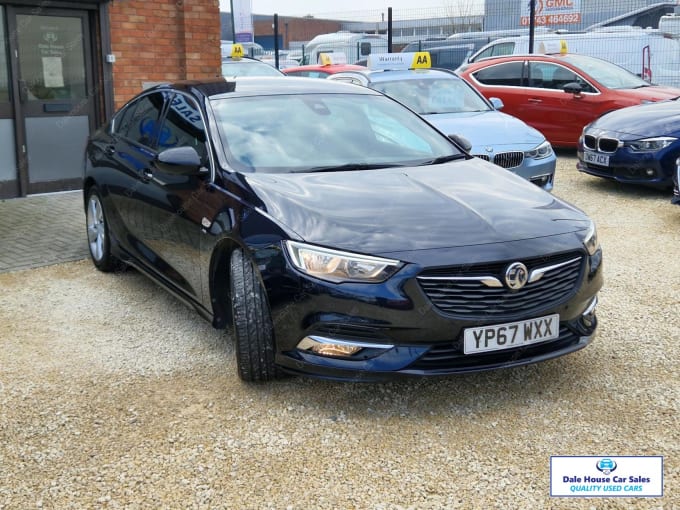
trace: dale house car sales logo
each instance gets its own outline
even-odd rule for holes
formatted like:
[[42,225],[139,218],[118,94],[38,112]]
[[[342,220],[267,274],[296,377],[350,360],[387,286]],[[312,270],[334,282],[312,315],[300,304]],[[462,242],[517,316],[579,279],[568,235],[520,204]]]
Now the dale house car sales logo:
[[552,456],[550,470],[550,496],[557,497],[663,497],[663,457],[657,456],[615,457],[573,456]]

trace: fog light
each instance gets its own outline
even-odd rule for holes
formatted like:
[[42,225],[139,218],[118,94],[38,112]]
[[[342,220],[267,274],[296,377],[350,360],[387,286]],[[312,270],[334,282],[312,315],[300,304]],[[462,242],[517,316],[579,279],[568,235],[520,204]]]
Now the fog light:
[[391,349],[394,345],[384,344],[375,344],[359,342],[352,342],[344,340],[331,339],[314,335],[310,335],[302,339],[297,345],[297,349],[311,352],[322,356],[337,357],[350,357],[365,349],[379,349],[384,350]]
[[653,177],[655,174],[656,173],[654,169],[650,168],[649,168],[645,170],[646,175],[649,177]]
[[595,296],[589,305],[586,309],[582,314],[581,321],[585,327],[590,328],[594,326],[596,320],[595,313],[598,302],[597,296]]

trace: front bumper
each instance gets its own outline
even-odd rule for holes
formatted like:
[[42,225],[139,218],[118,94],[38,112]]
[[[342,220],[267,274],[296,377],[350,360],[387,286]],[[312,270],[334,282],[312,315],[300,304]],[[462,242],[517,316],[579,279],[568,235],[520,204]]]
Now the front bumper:
[[644,185],[659,188],[666,188],[672,185],[675,168],[675,161],[677,157],[677,148],[663,150],[653,153],[642,153],[634,152],[626,147],[621,147],[612,153],[600,153],[593,151],[588,151],[608,157],[608,165],[597,164],[584,161],[584,154],[586,150],[581,143],[578,148],[577,153],[578,160],[577,169],[584,173],[624,183]]
[[[276,277],[264,279],[270,299],[276,342],[276,363],[287,372],[323,378],[359,381],[375,381],[410,376],[437,376],[519,366],[558,357],[581,349],[591,342],[597,326],[593,303],[602,283],[601,251],[596,258],[585,255],[576,285],[558,302],[533,305],[528,309],[489,317],[482,314],[471,318],[444,311],[433,303],[416,279],[423,269],[415,264],[409,264],[383,284],[333,284],[317,280],[301,274],[286,264],[285,270]],[[543,342],[477,354],[463,354],[464,329],[541,317],[559,313],[559,334],[557,338]],[[309,344],[310,340],[341,345],[359,345],[363,347],[357,354],[336,357],[316,353],[300,346]]]
[[503,163],[503,155],[509,153],[489,154],[485,154],[479,149],[473,147],[473,155],[480,158],[494,163],[526,179],[547,191],[551,191],[554,186],[554,178],[556,166],[556,155],[553,153],[546,158],[538,159],[523,157],[520,166],[507,167],[498,163]]

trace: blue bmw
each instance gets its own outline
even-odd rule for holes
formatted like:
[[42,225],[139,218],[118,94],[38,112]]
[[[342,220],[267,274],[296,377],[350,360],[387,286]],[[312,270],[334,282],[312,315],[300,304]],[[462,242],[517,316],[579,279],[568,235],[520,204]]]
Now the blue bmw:
[[[548,191],[553,188],[556,163],[556,158],[551,145],[542,134],[519,119],[499,111],[503,106],[502,100],[495,98],[489,101],[466,82],[449,70],[429,68],[429,52],[382,54],[370,56],[368,69],[362,70],[345,71],[332,75],[327,79],[363,85],[379,91],[401,102],[422,116],[446,135],[461,135],[470,144],[467,148],[472,155],[512,171]],[[420,56],[426,63],[423,67],[411,68],[411,60]]]
[[628,107],[605,114],[585,127],[579,140],[577,166],[580,171],[591,175],[626,183],[662,188],[672,187],[680,155],[680,100],[676,99]]
[[86,151],[83,188],[90,255],[95,266],[106,273],[127,264],[137,268],[219,328],[232,328],[239,376],[246,381],[268,381],[285,372],[340,379],[367,380],[408,375],[439,375],[522,365],[560,356],[588,346],[596,331],[597,294],[602,285],[602,254],[593,223],[583,212],[513,174],[470,155],[402,104],[371,89],[322,80],[289,77],[220,79],[157,86],[139,94],[90,138]]

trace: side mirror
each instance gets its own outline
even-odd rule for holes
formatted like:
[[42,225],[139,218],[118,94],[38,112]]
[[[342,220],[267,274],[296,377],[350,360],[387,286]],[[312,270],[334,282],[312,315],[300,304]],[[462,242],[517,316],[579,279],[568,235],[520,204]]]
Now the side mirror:
[[579,83],[575,82],[570,82],[563,86],[563,90],[568,93],[575,94],[573,95],[578,95],[582,92],[583,88],[582,87]]
[[170,148],[161,152],[155,157],[154,162],[155,166],[161,171],[169,174],[189,176],[201,174],[201,160],[196,150],[192,147],[182,147]]
[[460,135],[454,134],[450,134],[452,135],[448,135],[448,138],[469,153],[472,148],[471,142],[466,138]]
[[504,107],[504,103],[503,102],[500,98],[495,97],[491,97],[489,100],[495,110],[500,110]]

